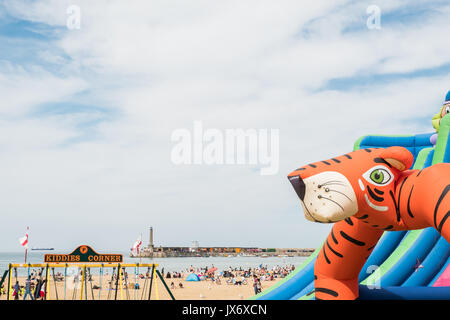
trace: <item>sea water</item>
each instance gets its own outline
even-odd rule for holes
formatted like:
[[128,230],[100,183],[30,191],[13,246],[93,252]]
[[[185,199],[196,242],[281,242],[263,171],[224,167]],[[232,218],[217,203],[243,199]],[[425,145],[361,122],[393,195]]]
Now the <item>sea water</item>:
[[[157,269],[161,271],[164,267],[164,272],[184,272],[192,266],[192,267],[201,269],[215,267],[220,271],[238,268],[245,270],[251,268],[256,268],[262,266],[269,268],[276,266],[284,267],[292,265],[297,266],[304,261],[307,257],[256,257],[241,256],[231,257],[181,257],[159,258],[149,259],[151,258],[131,258],[128,253],[123,253],[124,263],[153,263],[158,264]],[[24,252],[0,252],[0,278],[8,267],[9,263],[24,263]],[[48,253],[51,254],[65,254],[68,252],[46,251],[29,251],[27,257],[27,263],[44,263],[44,255]],[[18,276],[26,276],[28,272],[27,268],[17,268]],[[64,273],[64,268],[56,268],[54,272],[59,272]],[[94,268],[90,273],[97,274],[100,268]],[[148,270],[140,268],[139,273],[144,273]],[[135,272],[135,270],[130,270],[129,273]]]

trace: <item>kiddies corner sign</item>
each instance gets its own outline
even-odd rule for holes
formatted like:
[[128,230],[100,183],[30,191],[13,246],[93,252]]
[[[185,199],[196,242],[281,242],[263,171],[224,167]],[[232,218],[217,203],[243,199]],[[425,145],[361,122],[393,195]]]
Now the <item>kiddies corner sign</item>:
[[86,245],[81,245],[75,249],[72,253],[68,254],[45,254],[44,258],[44,262],[51,263],[78,263],[76,262],[85,263],[119,263],[123,262],[123,255],[119,254],[99,254],[90,247]]

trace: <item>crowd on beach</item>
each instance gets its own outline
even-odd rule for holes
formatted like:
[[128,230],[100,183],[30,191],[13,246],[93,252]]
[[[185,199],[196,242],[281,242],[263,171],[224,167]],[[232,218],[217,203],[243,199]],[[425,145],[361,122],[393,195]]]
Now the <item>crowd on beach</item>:
[[[45,288],[47,280],[43,278],[42,272],[37,272],[36,270],[32,270],[30,274],[27,277],[24,285],[20,285],[16,275],[16,280],[11,287],[12,291],[11,297],[12,296],[14,300],[18,300],[22,296],[24,301],[28,297],[32,300],[40,300],[44,299],[45,292]],[[4,285],[2,284],[0,291],[0,296],[6,294],[6,290]],[[62,274],[58,273],[53,276],[55,280],[62,278]]]
[[[261,291],[261,282],[268,281],[273,281],[279,278],[283,278],[290,274],[296,267],[293,265],[280,266],[278,265],[270,268],[261,264],[256,268],[229,267],[223,270],[218,270],[214,265],[201,268],[191,266],[180,272],[165,272],[163,267],[161,270],[161,274],[170,285],[171,289],[180,288],[184,288],[183,283],[179,281],[177,287],[171,279],[177,279],[184,280],[189,274],[196,274],[200,281],[209,281],[215,285],[220,285],[223,283],[229,285],[247,285],[251,281],[254,289],[255,295]],[[42,271],[32,270],[26,279],[24,285],[19,285],[18,281],[13,282],[11,285],[13,299],[25,298],[28,296],[32,299],[44,299],[45,293],[45,286],[47,281]],[[106,271],[105,273],[106,278],[104,282],[108,288],[113,288],[118,283],[117,273],[111,273],[110,277]],[[132,278],[139,277],[139,279],[151,279],[151,273],[148,269],[147,272],[131,275]],[[123,282],[123,286],[127,287],[130,281],[128,273],[123,268],[121,279]],[[58,272],[51,276],[51,280],[58,281],[64,281],[64,275]],[[81,269],[74,274],[72,281],[75,283],[81,282]],[[86,281],[93,281],[91,273],[89,271],[86,276]],[[7,293],[3,284],[0,290],[0,295]],[[139,289],[139,283],[135,282],[133,285],[135,289]],[[95,283],[92,289],[101,289]]]
[[[269,268],[260,264],[259,267],[253,268],[241,268],[243,267],[236,268],[228,267],[227,269],[220,271],[212,265],[211,267],[195,268],[192,265],[182,272],[167,272],[165,275],[162,269],[163,275],[166,279],[179,278],[184,278],[190,274],[196,274],[200,280],[210,281],[214,284],[219,285],[223,282],[229,285],[247,285],[251,279],[255,294],[261,292],[261,282],[266,281],[273,281],[276,279],[285,277],[295,270],[295,265],[279,266],[279,265]],[[175,288],[174,282],[171,282],[171,289]],[[182,287],[181,283],[178,284]]]

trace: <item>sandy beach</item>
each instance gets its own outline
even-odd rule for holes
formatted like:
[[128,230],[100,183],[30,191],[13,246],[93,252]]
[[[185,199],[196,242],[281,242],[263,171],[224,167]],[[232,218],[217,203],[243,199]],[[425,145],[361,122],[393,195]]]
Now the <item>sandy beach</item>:
[[[171,279],[164,279],[169,288],[170,288],[173,281],[174,287],[171,291],[176,300],[235,300],[246,299],[254,295],[253,284],[253,280],[247,279],[248,283],[240,285],[227,284],[224,277],[219,285],[210,280],[204,280],[196,282],[190,281],[185,281],[184,278]],[[93,276],[91,281],[87,281],[87,288],[83,288],[83,300],[86,299],[86,292],[88,300],[115,300],[135,300],[148,299],[148,291],[150,283],[150,279],[138,279],[140,289],[135,291],[134,286],[136,282],[133,275],[130,279],[128,284],[128,288],[119,286],[116,293],[115,286],[115,282],[112,288],[107,283],[109,279],[104,276],[102,279],[98,276]],[[54,282],[51,278],[47,291],[47,300],[81,300],[81,284],[75,285],[72,279],[68,277],[67,283],[63,280]],[[151,300],[170,300],[171,298],[159,277],[158,280],[153,282],[152,287]],[[280,280],[280,278],[269,281],[261,281],[262,291]],[[6,292],[7,282],[3,286],[3,291],[0,300],[7,300]],[[24,286],[26,277],[18,277],[19,285]],[[103,290],[96,289],[96,286],[100,287],[100,279],[102,283]],[[11,280],[12,288],[15,283],[14,276]],[[11,288],[10,299],[14,300]],[[23,294],[19,296],[19,300],[23,300]],[[183,288],[178,287],[181,282]],[[27,300],[31,299],[27,296]]]

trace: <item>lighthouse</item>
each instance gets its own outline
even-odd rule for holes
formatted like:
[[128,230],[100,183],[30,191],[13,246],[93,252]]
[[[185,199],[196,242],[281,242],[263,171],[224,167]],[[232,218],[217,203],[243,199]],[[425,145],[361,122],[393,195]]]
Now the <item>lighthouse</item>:
[[153,251],[154,246],[153,241],[153,229],[154,228],[150,227],[149,232],[149,246],[148,246],[151,251],[152,253]]

